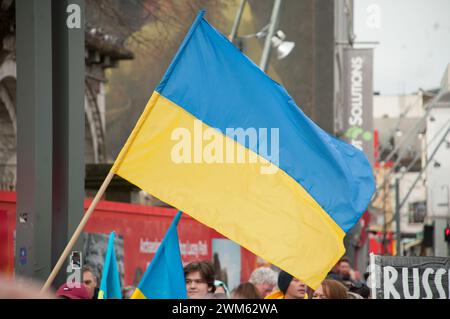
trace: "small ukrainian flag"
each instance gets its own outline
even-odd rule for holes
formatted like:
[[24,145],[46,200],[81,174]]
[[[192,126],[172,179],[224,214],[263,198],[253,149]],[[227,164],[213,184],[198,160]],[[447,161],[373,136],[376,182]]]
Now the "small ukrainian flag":
[[177,226],[183,212],[179,211],[173,220],[154,257],[142,278],[131,299],[187,299],[186,287],[177,230]]
[[120,279],[120,275],[118,269],[115,252],[114,246],[115,232],[111,232],[109,238],[108,247],[106,253],[102,276],[98,295],[98,299],[121,299],[122,297]]

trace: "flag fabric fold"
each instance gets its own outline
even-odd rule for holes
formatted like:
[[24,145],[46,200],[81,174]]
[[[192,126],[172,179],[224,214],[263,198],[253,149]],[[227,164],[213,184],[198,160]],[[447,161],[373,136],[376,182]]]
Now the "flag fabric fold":
[[120,279],[120,275],[118,269],[115,251],[114,246],[115,232],[111,232],[109,238],[107,250],[105,256],[105,260],[99,290],[98,299],[121,299],[122,297]]
[[143,276],[131,299],[187,299],[186,287],[181,256],[177,230],[177,226],[183,212],[179,211],[173,220],[155,255]]
[[203,17],[204,12],[200,12],[161,82],[151,97],[144,111],[113,166],[112,171],[165,202],[177,208],[296,277],[313,288],[317,287],[345,251],[343,241],[346,232],[353,227],[367,207],[375,188],[374,178],[369,162],[361,151],[323,131],[304,114],[282,86],[272,80],[226,38],[211,26]]

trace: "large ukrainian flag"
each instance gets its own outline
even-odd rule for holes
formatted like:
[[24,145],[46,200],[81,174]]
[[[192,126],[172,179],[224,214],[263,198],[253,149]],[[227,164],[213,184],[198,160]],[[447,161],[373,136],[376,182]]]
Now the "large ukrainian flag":
[[[283,87],[271,79],[203,18],[203,10],[195,21],[160,84],[152,96],[111,171],[184,212],[308,284],[311,288],[316,288],[345,251],[343,241],[345,234],[358,220],[366,208],[374,191],[374,179],[370,165],[362,152],[326,133],[305,116]],[[173,154],[177,138],[191,136],[193,151],[203,143],[197,139],[199,132],[211,131],[212,127],[215,133],[208,136],[211,141],[223,136],[227,145],[258,161],[242,163],[199,161],[194,154],[191,165],[174,161]],[[271,128],[279,129],[279,161],[271,161],[276,169],[270,174],[264,173],[271,158],[259,141],[255,144],[246,139],[226,135],[227,128],[256,129],[266,137]]]

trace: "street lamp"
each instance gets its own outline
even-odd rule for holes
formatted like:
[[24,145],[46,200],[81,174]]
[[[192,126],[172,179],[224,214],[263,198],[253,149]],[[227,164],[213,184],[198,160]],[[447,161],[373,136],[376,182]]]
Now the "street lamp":
[[280,29],[279,31],[277,31],[276,35],[272,37],[272,45],[276,50],[277,54],[277,58],[280,60],[286,57],[293,50],[295,46],[295,42],[285,41],[283,40],[287,37],[286,36]]
[[[291,53],[295,46],[295,42],[285,41],[286,35],[282,30],[278,30],[271,38],[271,42],[272,48],[276,50],[276,55],[279,60],[283,59]],[[243,40],[252,38],[261,39],[267,36],[268,33],[267,30],[270,27],[267,25],[258,32],[254,34],[245,35],[236,38]]]
[[[295,46],[295,42],[284,41],[286,36],[281,30],[275,31],[277,27],[280,9],[281,8],[282,0],[275,0],[274,3],[269,24],[265,26],[262,30],[255,34],[239,37],[243,39],[254,37],[259,38],[266,37],[261,59],[260,63],[260,67],[265,73],[270,56],[270,53],[272,48],[276,49],[277,57],[279,59],[283,59],[292,51]],[[233,25],[231,33],[229,37],[230,41],[233,43],[237,36],[237,33],[244,8],[247,1],[245,0],[241,0]]]

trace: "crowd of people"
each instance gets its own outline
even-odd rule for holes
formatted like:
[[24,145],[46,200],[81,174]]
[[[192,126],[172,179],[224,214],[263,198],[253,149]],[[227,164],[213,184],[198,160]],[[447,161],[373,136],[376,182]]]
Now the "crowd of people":
[[[187,264],[184,268],[184,273],[187,295],[188,299],[366,299],[370,298],[370,290],[365,283],[366,278],[362,279],[358,272],[353,270],[348,259],[342,258],[332,269],[326,278],[315,291],[300,280],[284,271],[275,270],[268,266],[258,267],[252,272],[248,281],[241,283],[230,292],[225,282],[217,280],[213,265],[210,261],[198,261]],[[98,299],[99,283],[98,277],[92,268],[85,266],[82,273],[82,283],[78,285],[63,284],[57,290],[55,295],[47,294],[39,296],[46,298],[52,297],[70,299]],[[0,297],[9,298],[33,298],[30,288],[27,295],[21,294],[12,281],[7,285],[9,290],[0,291]],[[122,288],[122,298],[129,299],[135,290],[135,286],[127,286]]]
[[269,267],[260,267],[254,270],[251,275],[248,282],[241,283],[228,294],[223,290],[218,290],[214,280],[214,272],[212,264],[207,261],[195,262],[187,265],[184,269],[188,298],[210,298],[221,299],[225,298],[238,299],[366,299],[370,298],[370,290],[365,283],[360,277],[358,272],[353,270],[347,258],[342,258],[333,268],[330,272],[327,277],[315,291],[300,280],[296,278],[284,271],[277,272]]

